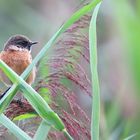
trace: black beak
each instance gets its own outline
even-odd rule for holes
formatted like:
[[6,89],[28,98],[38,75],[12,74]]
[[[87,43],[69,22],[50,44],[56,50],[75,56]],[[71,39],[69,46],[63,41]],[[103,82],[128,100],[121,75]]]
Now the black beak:
[[31,42],[30,44],[31,46],[37,44],[39,42]]

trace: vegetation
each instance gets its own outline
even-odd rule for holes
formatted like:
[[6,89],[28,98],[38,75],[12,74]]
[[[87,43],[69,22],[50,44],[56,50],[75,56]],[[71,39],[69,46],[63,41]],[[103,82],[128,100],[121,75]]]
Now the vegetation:
[[[126,0],[108,0],[101,2],[101,0],[94,0],[60,1],[44,0],[38,1],[26,0],[22,1],[16,0],[10,1],[0,0],[0,28],[1,32],[0,45],[2,46],[8,35],[19,34],[24,34],[30,38],[36,38],[40,43],[38,48],[33,48],[33,55],[35,56],[31,65],[19,76],[8,67],[4,62],[0,61],[0,69],[2,69],[13,83],[12,87],[0,101],[0,139],[8,139],[7,134],[11,136],[15,136],[13,139],[33,140],[43,140],[47,139],[52,140],[63,140],[67,139],[82,140],[135,140],[139,139],[139,109],[140,73],[139,75],[140,65],[139,61],[140,51],[139,47],[140,41],[139,37],[140,31],[139,21],[140,5],[139,0],[132,1]],[[37,66],[37,76],[35,82],[31,87],[24,81],[34,66]],[[14,99],[18,94],[22,94],[25,98],[21,100],[21,105]],[[1,93],[7,88],[0,82]],[[58,8],[57,12],[53,10]],[[65,19],[61,19],[64,15]],[[65,20],[64,24],[61,23]]]
[[[31,87],[22,79],[26,79],[32,69],[35,65],[44,55],[48,49],[54,42],[57,38],[62,33],[73,23],[77,20],[83,15],[94,8],[95,8],[95,13],[93,14],[93,18],[91,24],[90,38],[94,37],[95,39],[94,40],[95,42],[92,42],[92,38],[91,41],[90,46],[95,48],[96,46],[96,39],[93,35],[97,36],[96,35],[96,30],[92,28],[96,28],[96,18],[99,6],[98,6],[96,11],[96,6],[100,1],[97,0],[90,3],[82,8],[78,11],[62,26],[48,42],[43,48],[40,52],[35,58],[32,63],[23,73],[20,77],[1,60],[0,63],[0,67],[5,73],[8,77],[13,83],[13,87],[9,90],[1,101],[0,112],[1,110],[1,123],[20,139],[31,139],[26,133],[19,128],[11,121],[5,116],[2,114],[3,112],[13,99],[13,98],[16,94],[17,90],[21,90],[26,98],[34,109],[37,114],[43,119],[36,133],[35,134],[35,138],[33,139],[46,139],[46,137],[51,127],[53,127],[58,130],[63,132],[65,136],[69,139],[73,139],[68,132],[65,127],[62,121],[54,111],[50,108],[45,100]],[[95,112],[98,114],[96,118],[95,116],[95,121],[97,120],[96,126],[91,130],[95,129],[97,130],[94,130],[92,136],[96,138],[94,139],[99,139],[99,117],[98,119],[99,112],[99,108],[100,107],[92,109],[98,110]],[[96,56],[96,52],[95,51],[93,55],[91,52],[91,59]],[[99,98],[97,98],[97,102],[99,105]],[[12,115],[14,111],[14,110],[13,106],[11,109],[13,110]],[[66,116],[70,118],[70,114]],[[93,71],[97,71],[97,67],[96,69]],[[28,117],[26,117],[27,119],[30,115],[28,114]],[[94,105],[95,103],[96,105],[96,99],[95,101]],[[20,116],[18,118],[21,120]],[[16,115],[20,115],[18,114],[13,114]],[[96,81],[96,79],[94,80],[92,81]],[[94,120],[94,116],[93,114],[93,118]],[[71,120],[69,119],[69,121],[73,121]],[[7,124],[11,124],[10,126]],[[93,63],[90,64],[94,65]],[[67,114],[67,112],[64,113]],[[65,119],[64,117],[63,120]]]

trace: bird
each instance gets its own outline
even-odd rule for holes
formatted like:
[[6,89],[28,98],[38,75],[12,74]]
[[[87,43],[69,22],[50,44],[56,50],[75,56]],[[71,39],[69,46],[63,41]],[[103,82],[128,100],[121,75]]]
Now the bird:
[[[4,61],[9,67],[19,75],[21,75],[28,66],[29,65],[32,63],[32,56],[31,54],[32,46],[38,43],[39,42],[34,42],[32,41],[27,37],[23,35],[12,35],[6,42],[3,49],[0,54],[0,60]],[[2,98],[11,87],[12,83],[9,79],[0,68],[0,79],[4,84],[8,86],[8,88],[4,93],[0,95],[0,99]],[[34,67],[33,69],[29,75],[26,80],[26,82],[30,85],[34,82],[36,75],[36,70]]]

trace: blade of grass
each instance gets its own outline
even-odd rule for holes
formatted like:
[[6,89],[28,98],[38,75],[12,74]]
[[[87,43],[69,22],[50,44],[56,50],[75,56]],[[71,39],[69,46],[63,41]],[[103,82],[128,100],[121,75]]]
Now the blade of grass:
[[136,136],[138,134],[136,133],[134,134],[133,134],[123,140],[130,140]]
[[100,97],[99,84],[98,80],[97,63],[97,48],[96,31],[96,20],[99,8],[101,3],[99,3],[95,8],[95,10],[94,10],[90,24],[89,33],[89,38],[90,54],[90,64],[92,79],[92,90],[93,94],[92,105],[92,115],[91,132],[91,136],[92,140],[99,140],[99,128],[100,112]]
[[108,139],[111,140],[116,140],[120,139],[120,136],[123,130],[124,123],[123,122],[119,122],[119,123],[112,131]]
[[32,118],[39,116],[35,113],[25,113],[27,114],[23,114],[18,116],[13,119],[13,121],[18,121]]
[[63,131],[63,132],[67,139],[68,140],[73,140],[73,139],[69,134],[65,128]]
[[30,137],[23,131],[18,127],[9,119],[4,115],[2,113],[0,116],[0,123],[2,124],[12,132],[15,136],[21,140],[32,140],[32,138]]
[[45,121],[43,120],[40,125],[39,128],[38,128],[36,133],[34,137],[34,140],[46,140],[46,138],[48,134],[51,127],[47,125]]
[[[43,57],[46,53],[48,49],[52,46],[58,37],[68,28],[82,16],[93,9],[101,0],[96,0],[87,5],[82,8],[73,14],[64,24],[54,35],[43,48],[38,54],[33,61],[27,68],[23,73],[21,76],[23,79],[26,79],[29,74],[34,66],[36,65],[41,58],[43,58]],[[14,89],[11,91],[14,91],[8,94],[7,92],[7,96],[11,96],[11,98],[7,98],[4,100],[0,102],[0,107],[1,109],[2,102],[7,102],[5,103],[4,104],[3,109],[0,111],[3,112],[3,111],[9,104],[13,98],[15,94],[15,90]],[[14,94],[12,95],[9,94]]]

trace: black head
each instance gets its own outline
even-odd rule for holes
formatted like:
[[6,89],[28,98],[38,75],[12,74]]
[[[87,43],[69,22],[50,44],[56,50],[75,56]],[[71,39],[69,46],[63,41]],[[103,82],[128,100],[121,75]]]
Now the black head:
[[28,49],[26,50],[31,51],[31,46],[35,44],[37,44],[37,42],[33,42],[26,37],[22,35],[14,35],[16,36],[12,36],[6,43],[4,47],[5,52],[6,50],[10,50],[11,49],[12,50],[13,48],[13,51],[15,46],[15,50],[18,50],[19,47],[19,51],[21,49]]

